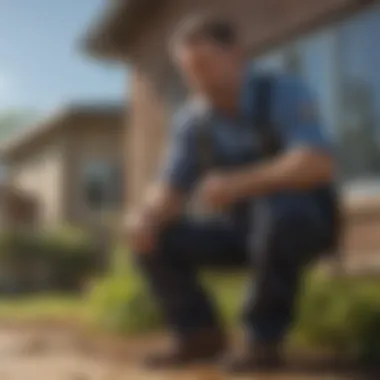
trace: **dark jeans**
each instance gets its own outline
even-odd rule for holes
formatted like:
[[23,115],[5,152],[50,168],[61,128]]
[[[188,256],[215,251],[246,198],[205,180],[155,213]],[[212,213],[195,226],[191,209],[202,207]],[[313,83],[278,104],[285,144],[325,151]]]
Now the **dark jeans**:
[[306,265],[322,251],[327,248],[330,232],[326,225],[305,210],[293,208],[279,212],[269,209],[247,225],[208,223],[197,223],[185,220],[180,221],[168,227],[162,234],[156,251],[149,255],[137,255],[139,262],[151,285],[153,291],[160,303],[171,328],[180,334],[188,334],[195,331],[219,325],[219,320],[211,301],[197,279],[197,270],[201,267],[248,267],[255,270],[255,275],[248,283],[248,296],[242,313],[247,332],[252,339],[265,342],[282,340],[292,321],[295,301],[299,288],[301,276]]

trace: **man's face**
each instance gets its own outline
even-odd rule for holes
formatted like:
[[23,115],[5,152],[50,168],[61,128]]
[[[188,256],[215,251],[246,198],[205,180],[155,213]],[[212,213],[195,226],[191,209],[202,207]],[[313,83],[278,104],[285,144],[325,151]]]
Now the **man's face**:
[[174,52],[176,61],[177,61],[183,76],[189,87],[196,93],[204,95],[211,98],[228,87],[239,69],[240,56],[237,49],[232,47],[222,47],[207,41],[201,41],[177,47]]

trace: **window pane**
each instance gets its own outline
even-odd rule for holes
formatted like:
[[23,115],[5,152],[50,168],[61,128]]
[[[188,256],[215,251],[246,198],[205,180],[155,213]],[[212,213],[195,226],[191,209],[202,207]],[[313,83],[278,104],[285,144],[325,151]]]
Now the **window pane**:
[[326,130],[337,142],[337,155],[340,159],[341,173],[341,179],[346,182],[380,177],[380,52],[378,40],[380,35],[380,5],[348,19],[343,23],[330,27],[298,40],[256,61],[254,67],[274,71],[292,72],[300,75],[315,93],[318,99],[321,118]]
[[100,160],[92,160],[85,165],[83,172],[84,199],[86,204],[92,209],[101,210],[105,211],[114,209],[122,205],[122,195],[123,176],[122,165],[104,160],[98,159]]
[[342,149],[347,154],[343,155],[345,172],[348,177],[355,179],[372,177],[380,174],[380,159],[379,126],[380,116],[379,112],[380,78],[380,55],[377,42],[380,30],[380,11],[376,10],[371,13],[365,13],[343,24],[339,30],[338,48],[340,57],[341,81],[341,97],[340,140]]
[[337,125],[339,106],[337,95],[338,80],[337,73],[336,36],[336,32],[333,28],[318,33],[301,41],[297,46],[299,52],[301,69],[300,74],[315,94],[318,100],[318,104],[323,125],[328,133],[336,137],[337,132]]

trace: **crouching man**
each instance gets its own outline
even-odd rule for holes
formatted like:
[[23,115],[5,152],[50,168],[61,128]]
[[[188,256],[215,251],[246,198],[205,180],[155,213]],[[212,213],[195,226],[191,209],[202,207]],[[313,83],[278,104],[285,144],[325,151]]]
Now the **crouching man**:
[[[226,350],[227,340],[217,313],[197,278],[197,270],[203,266],[228,267],[244,266],[253,269],[255,274],[248,284],[248,294],[242,313],[246,336],[246,343],[243,353],[224,362],[229,371],[241,372],[278,366],[281,360],[281,348],[294,316],[296,298],[305,267],[322,252],[330,248],[334,240],[336,219],[332,186],[334,166],[330,145],[321,129],[312,97],[301,80],[287,75],[262,76],[252,71],[244,57],[240,39],[231,23],[209,16],[191,17],[181,24],[171,40],[170,51],[195,100],[182,109],[174,120],[171,149],[165,166],[157,181],[149,190],[143,206],[129,217],[127,224],[129,243],[161,306],[169,326],[175,334],[176,342],[171,352],[154,355],[146,362],[153,367],[170,367],[215,358]],[[194,195],[209,215],[201,220],[185,213],[187,202]]]

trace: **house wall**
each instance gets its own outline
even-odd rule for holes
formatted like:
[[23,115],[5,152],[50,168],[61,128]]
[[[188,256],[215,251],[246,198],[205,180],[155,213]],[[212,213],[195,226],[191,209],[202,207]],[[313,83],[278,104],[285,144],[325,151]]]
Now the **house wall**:
[[47,225],[59,223],[62,219],[63,213],[64,179],[63,174],[65,151],[65,140],[60,135],[56,135],[51,143],[38,148],[28,154],[27,158],[18,160],[11,165],[10,170],[10,179],[13,186],[25,192],[38,201],[39,213],[39,220],[42,224]]
[[121,116],[115,117],[76,117],[69,120],[68,124],[64,126],[37,143],[34,147],[30,147],[17,158],[10,163],[10,180],[13,186],[25,192],[38,202],[39,224],[47,227],[64,223],[69,223],[86,226],[92,222],[96,222],[101,216],[91,211],[83,198],[83,180],[82,176],[84,164],[95,159],[101,159],[123,165],[125,161],[124,154],[125,133],[121,120]]
[[[83,172],[86,164],[95,160],[101,160],[106,162],[115,163],[122,165],[125,161],[124,154],[125,156],[124,142],[125,144],[124,131],[120,119],[115,120],[111,119],[104,120],[100,119],[88,120],[85,124],[80,122],[73,124],[71,128],[68,132],[67,158],[65,162],[65,187],[66,185],[64,207],[65,219],[73,223],[88,225],[92,223],[97,223],[102,216],[90,209],[88,204],[84,201],[84,189]],[[117,211],[123,211],[121,207]],[[110,210],[111,214],[115,210]]]

